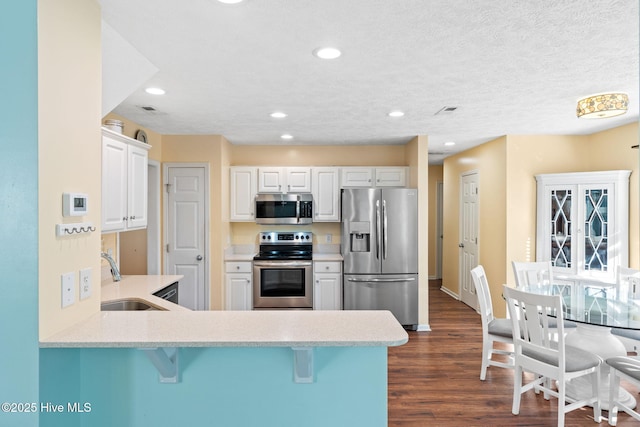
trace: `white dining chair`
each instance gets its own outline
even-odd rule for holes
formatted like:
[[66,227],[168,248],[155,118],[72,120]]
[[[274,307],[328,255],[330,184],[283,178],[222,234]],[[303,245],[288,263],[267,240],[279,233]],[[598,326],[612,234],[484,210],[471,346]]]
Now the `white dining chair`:
[[[558,427],[564,427],[565,413],[592,404],[594,421],[601,422],[601,413],[599,393],[599,370],[602,360],[598,355],[566,345],[562,317],[562,303],[560,295],[541,295],[518,290],[505,285],[503,289],[512,323],[515,365],[514,372],[514,384],[512,414],[519,415],[521,395],[531,389],[537,392],[542,391],[546,399],[550,395],[558,398]],[[592,395],[584,399],[567,404],[566,393],[566,381],[583,376],[591,376]],[[558,332],[553,340],[550,330],[550,321],[557,318]],[[523,372],[530,372],[535,374],[532,381],[523,385]],[[551,386],[557,382],[557,390]]]
[[619,395],[620,379],[622,378],[640,389],[640,360],[636,358],[625,356],[619,356],[606,359],[606,363],[610,366],[609,414],[608,421],[611,426],[617,425],[617,419],[618,409],[622,410],[640,422],[640,414],[619,400]]
[[[510,369],[513,369],[513,351],[494,348],[494,343],[499,342],[513,345],[511,324],[509,320],[505,318],[495,318],[493,312],[493,307],[488,282],[484,269],[481,264],[471,270],[471,275],[475,288],[477,294],[482,326],[483,335],[482,356],[480,379],[484,381],[486,377],[486,373],[489,366],[493,366]],[[492,359],[494,354],[508,356],[508,361],[504,362]]]
[[536,285],[551,285],[553,281],[552,261],[523,262],[512,261],[512,265],[514,273],[517,288],[521,288]]
[[[624,301],[631,299],[640,299],[640,270],[622,267],[618,267],[616,271],[616,286],[617,299]],[[640,349],[640,331],[631,329],[612,328],[611,333],[620,339],[624,345],[627,352],[638,354]]]
[[[554,281],[552,265],[551,261],[517,262],[512,260],[512,266],[516,282],[516,288],[521,289],[534,286],[548,286],[557,285]],[[564,320],[564,325],[565,329],[576,327],[576,323]],[[556,290],[561,293],[564,287],[570,285],[559,285]],[[551,330],[558,331],[554,320],[551,324]]]

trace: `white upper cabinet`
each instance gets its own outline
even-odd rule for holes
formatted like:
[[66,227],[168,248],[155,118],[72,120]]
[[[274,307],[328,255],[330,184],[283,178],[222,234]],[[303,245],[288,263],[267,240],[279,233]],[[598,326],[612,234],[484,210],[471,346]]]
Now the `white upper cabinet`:
[[341,184],[341,188],[360,187],[405,187],[407,181],[408,167],[347,167],[342,169]]
[[618,266],[628,267],[628,216],[629,182],[630,170],[612,171],[537,175],[537,228],[536,257],[538,261],[551,260],[554,270],[562,274],[611,282],[615,280],[615,271]]
[[258,171],[258,193],[287,193],[291,192],[300,193],[307,193],[311,192],[311,175],[310,168],[306,167],[261,167]]
[[307,167],[285,167],[286,181],[286,191],[289,192],[303,193],[307,193],[311,192],[311,169]]
[[258,169],[255,167],[230,167],[230,221],[255,221],[255,197],[257,193],[257,177]]
[[150,146],[120,134],[103,128],[102,137],[102,232],[109,232],[124,231],[143,228],[147,227],[148,185],[148,152]]
[[341,170],[341,187],[345,188],[348,187],[372,187],[374,184],[374,169],[366,167],[343,167]]
[[404,167],[376,167],[375,170],[375,186],[380,187],[406,187],[406,177],[408,168]]
[[340,222],[340,197],[339,174],[339,168],[329,167],[319,167],[317,168],[312,168],[312,191],[314,206],[314,222]]

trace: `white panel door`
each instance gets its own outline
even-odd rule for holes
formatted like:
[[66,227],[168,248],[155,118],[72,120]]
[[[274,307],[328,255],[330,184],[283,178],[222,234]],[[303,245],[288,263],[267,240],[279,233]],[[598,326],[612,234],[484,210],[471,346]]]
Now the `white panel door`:
[[460,288],[460,299],[466,304],[475,309],[477,308],[478,301],[473,282],[470,274],[470,270],[478,265],[478,229],[479,222],[478,199],[479,177],[478,173],[469,173],[461,176],[460,224],[460,270],[459,274]]
[[168,274],[175,274],[185,276],[179,283],[179,304],[194,310],[203,310],[208,308],[206,287],[207,281],[205,274],[206,269],[205,236],[206,209],[205,205],[206,190],[205,167],[167,167],[168,176],[167,228],[168,232],[166,244],[167,254],[167,261],[166,270]]

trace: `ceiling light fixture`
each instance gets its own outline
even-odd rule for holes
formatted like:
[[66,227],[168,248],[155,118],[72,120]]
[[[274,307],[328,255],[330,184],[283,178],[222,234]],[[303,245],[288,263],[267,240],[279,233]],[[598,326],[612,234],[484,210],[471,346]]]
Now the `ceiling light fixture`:
[[405,113],[401,111],[397,110],[396,111],[392,111],[388,113],[388,116],[393,117],[400,117],[404,116]]
[[335,59],[341,56],[341,51],[336,48],[330,47],[325,47],[323,48],[318,48],[313,51],[313,54],[317,57],[323,59]]
[[273,118],[286,118],[287,116],[287,114],[282,112],[274,112],[269,115]]
[[220,2],[226,4],[236,4],[241,2],[244,0],[217,0]]
[[293,136],[289,134],[283,134],[282,136],[281,134],[281,139],[288,140],[294,139],[293,138]]
[[456,145],[456,143],[452,141],[448,141],[450,142],[445,142],[444,145],[447,146],[452,146]]
[[165,94],[165,90],[155,87],[149,87],[145,89],[146,92],[153,95],[163,95]]
[[609,93],[605,94],[597,94],[578,100],[576,112],[578,118],[605,118],[617,116],[627,112],[628,104],[628,95],[625,93]]

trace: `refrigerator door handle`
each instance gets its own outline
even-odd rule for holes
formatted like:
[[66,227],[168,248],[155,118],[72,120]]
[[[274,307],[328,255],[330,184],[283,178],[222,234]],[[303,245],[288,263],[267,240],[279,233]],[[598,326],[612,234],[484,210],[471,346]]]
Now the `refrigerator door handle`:
[[382,208],[383,218],[383,244],[382,242],[383,250],[383,259],[387,259],[387,242],[388,244],[387,237],[387,219],[386,204],[386,200],[383,200]]
[[381,223],[380,204],[379,200],[376,200],[376,259],[380,259],[380,243]]
[[385,278],[371,279],[370,279],[348,278],[347,281],[352,282],[409,282],[414,281],[416,280],[415,276],[410,278],[403,278],[405,279],[395,278],[397,279],[392,278],[384,279]]

